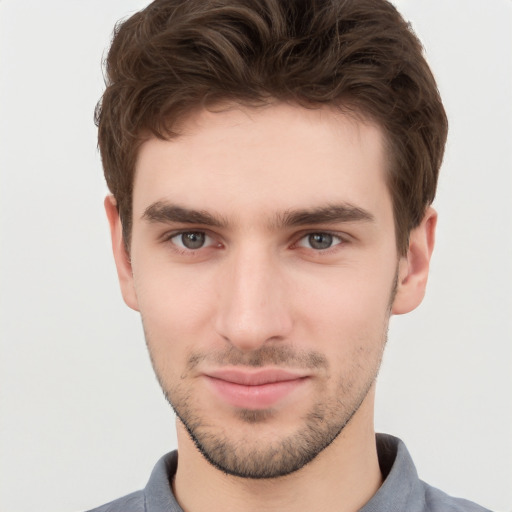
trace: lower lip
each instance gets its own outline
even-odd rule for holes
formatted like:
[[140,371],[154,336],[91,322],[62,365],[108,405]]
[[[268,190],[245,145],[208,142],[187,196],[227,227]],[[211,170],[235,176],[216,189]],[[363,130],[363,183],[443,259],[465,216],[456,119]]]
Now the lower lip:
[[206,377],[215,392],[222,400],[235,407],[252,410],[258,410],[267,409],[277,404],[304,384],[307,379],[301,378],[252,386],[239,384],[211,377]]

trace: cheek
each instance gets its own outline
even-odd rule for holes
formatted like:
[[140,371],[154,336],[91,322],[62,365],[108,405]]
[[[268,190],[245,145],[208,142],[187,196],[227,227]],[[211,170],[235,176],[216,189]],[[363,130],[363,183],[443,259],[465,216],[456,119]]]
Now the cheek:
[[173,268],[166,265],[159,265],[154,261],[148,264],[134,265],[134,279],[139,308],[143,321],[148,343],[153,350],[169,350],[173,352],[185,352],[189,346],[190,340],[206,340],[212,317],[212,306],[215,302],[215,288],[208,278],[200,272]]
[[298,333],[298,338],[314,346],[331,359],[339,361],[339,365],[346,368],[350,360],[357,364],[367,358],[373,359],[380,356],[385,341],[389,317],[389,306],[394,280],[394,271],[392,270],[383,275],[376,272],[353,272],[348,269],[332,269],[336,271],[320,280],[304,280],[301,286],[295,288],[293,296],[296,297],[294,315]]
[[392,292],[395,275],[393,268],[386,273],[369,270],[355,270],[351,268],[334,268],[323,274],[296,276],[293,296],[301,314],[313,322],[318,320],[320,325],[344,325],[348,328],[351,324],[378,323],[389,315],[389,304]]

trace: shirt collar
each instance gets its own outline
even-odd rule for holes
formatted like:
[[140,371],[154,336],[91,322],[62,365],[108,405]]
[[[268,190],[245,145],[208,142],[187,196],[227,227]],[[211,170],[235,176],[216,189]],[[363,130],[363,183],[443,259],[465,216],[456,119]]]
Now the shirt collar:
[[[384,478],[384,482],[376,493],[359,512],[418,512],[422,510],[422,487],[412,460],[404,443],[398,438],[384,434],[377,434],[376,441],[380,467]],[[176,472],[178,456],[177,451],[173,451],[161,458],[157,463],[144,490],[145,508],[147,512],[183,512],[176,500],[173,493],[171,483]]]

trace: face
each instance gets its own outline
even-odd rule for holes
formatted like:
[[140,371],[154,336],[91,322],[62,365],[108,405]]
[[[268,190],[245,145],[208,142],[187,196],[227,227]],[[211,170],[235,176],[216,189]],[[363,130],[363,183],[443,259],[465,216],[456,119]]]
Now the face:
[[279,104],[257,109],[236,106],[215,112],[202,111],[185,122],[182,135],[170,141],[150,139],[140,149],[134,185],[133,224],[130,260],[117,256],[125,302],[141,313],[150,355],[161,386],[179,418],[206,459],[225,472],[251,478],[274,477],[296,471],[330,445],[368,398],[379,368],[401,262],[397,254],[391,200],[385,182],[385,158],[382,132],[378,127],[325,108],[313,110]]

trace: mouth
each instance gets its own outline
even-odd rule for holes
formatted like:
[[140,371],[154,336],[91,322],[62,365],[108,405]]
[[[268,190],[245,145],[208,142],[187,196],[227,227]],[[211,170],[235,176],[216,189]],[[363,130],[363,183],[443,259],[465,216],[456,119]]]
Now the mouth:
[[259,410],[268,409],[278,404],[297,391],[308,381],[310,376],[283,369],[268,368],[255,370],[243,369],[227,369],[210,371],[203,374],[214,394],[224,402],[236,408],[241,408],[251,410]]

